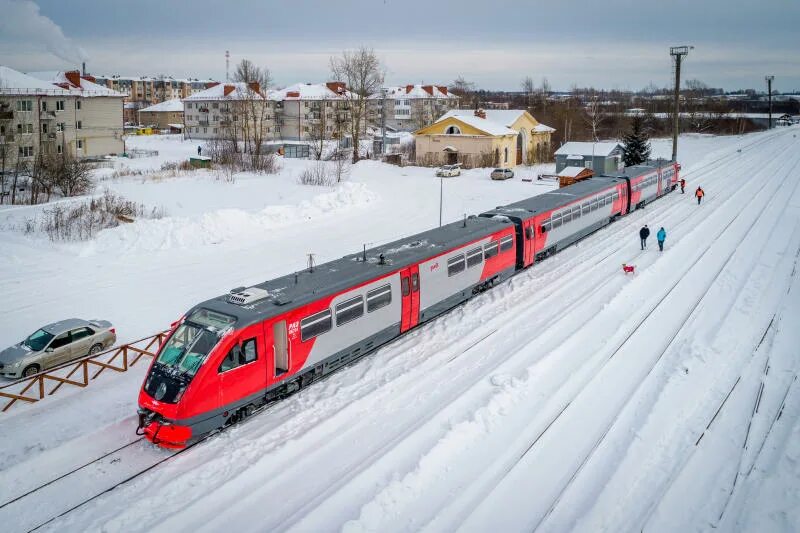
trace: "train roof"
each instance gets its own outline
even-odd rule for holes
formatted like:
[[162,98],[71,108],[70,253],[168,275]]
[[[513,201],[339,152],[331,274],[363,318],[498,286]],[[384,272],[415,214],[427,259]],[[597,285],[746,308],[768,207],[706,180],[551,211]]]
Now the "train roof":
[[[203,308],[237,317],[236,327],[242,327],[282,313],[343,290],[375,279],[442,253],[454,248],[482,238],[512,225],[508,220],[485,218],[472,216],[465,219],[366,250],[366,262],[363,251],[345,256],[339,259],[314,266],[313,271],[306,269],[252,286],[267,291],[269,296],[246,305],[241,305],[229,302],[230,293],[202,302],[189,311]],[[384,255],[384,263],[380,262],[380,255]]]
[[[607,189],[614,184],[624,182],[623,178],[602,176],[590,178],[556,190],[503,206],[499,206],[495,209],[482,214],[485,218],[498,215],[516,218],[527,218],[532,215],[553,210],[587,196]],[[521,213],[527,216],[520,217]]]
[[626,177],[630,178],[639,176],[653,171],[660,168],[673,164],[672,160],[660,159],[653,160],[649,160],[643,164],[629,166],[612,175],[616,177]]

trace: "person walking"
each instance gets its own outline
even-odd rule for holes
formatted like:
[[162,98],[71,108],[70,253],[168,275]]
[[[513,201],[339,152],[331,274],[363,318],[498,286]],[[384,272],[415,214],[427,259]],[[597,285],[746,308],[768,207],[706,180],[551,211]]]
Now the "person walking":
[[639,232],[641,249],[644,250],[646,247],[646,241],[650,234],[650,231],[647,225],[644,225],[640,230]]
[[657,235],[656,235],[660,253],[664,251],[663,250],[664,242],[666,238],[666,232],[664,228],[665,227],[661,227],[657,233]]
[[704,195],[704,193],[703,189],[699,186],[696,190],[695,195],[696,196],[698,205],[700,205],[702,199]]
[[201,156],[201,152],[202,150],[200,145],[198,145],[197,150],[197,155],[200,156]]
[[685,186],[686,182],[685,179],[681,178],[679,184],[680,182],[681,193],[684,194],[685,192]]

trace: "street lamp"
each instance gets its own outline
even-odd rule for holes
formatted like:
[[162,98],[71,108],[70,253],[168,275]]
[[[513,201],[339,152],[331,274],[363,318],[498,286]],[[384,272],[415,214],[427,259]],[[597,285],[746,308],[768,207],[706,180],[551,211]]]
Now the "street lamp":
[[680,71],[683,58],[687,56],[690,49],[695,48],[692,46],[679,46],[675,47],[670,47],[670,55],[673,57],[675,73],[674,102],[673,146],[672,155],[672,161],[677,161],[677,139],[679,131],[679,107],[680,77]]
[[774,75],[768,75],[764,77],[767,82],[768,88],[768,103],[769,101],[768,108],[768,129],[772,129],[772,91],[771,86],[774,79]]

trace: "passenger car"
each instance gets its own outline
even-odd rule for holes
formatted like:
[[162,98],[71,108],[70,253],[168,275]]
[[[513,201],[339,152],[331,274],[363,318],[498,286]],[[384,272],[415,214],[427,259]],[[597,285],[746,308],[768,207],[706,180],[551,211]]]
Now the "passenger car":
[[496,168],[491,172],[490,176],[492,180],[503,180],[513,178],[514,174],[513,170],[506,168]]
[[437,168],[436,175],[438,177],[450,177],[459,176],[461,172],[460,165],[456,164],[452,165],[444,165],[438,169]]
[[72,318],[50,324],[40,328],[21,342],[0,352],[0,376],[12,378],[32,376],[41,371],[84,356],[98,353],[116,343],[115,330],[110,322],[103,320],[87,320]]

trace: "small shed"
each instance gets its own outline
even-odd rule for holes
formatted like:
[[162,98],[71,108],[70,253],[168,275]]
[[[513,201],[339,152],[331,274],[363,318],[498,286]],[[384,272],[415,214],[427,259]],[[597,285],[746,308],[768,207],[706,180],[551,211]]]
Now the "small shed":
[[191,156],[189,160],[190,164],[193,168],[211,168],[211,158],[207,156]]
[[560,173],[565,168],[571,166],[579,166],[591,169],[598,175],[615,173],[623,168],[622,157],[623,149],[622,145],[616,142],[566,142],[555,152],[556,166],[556,174]]
[[593,176],[593,172],[590,168],[572,166],[566,167],[556,174],[559,180],[559,188],[564,187],[589,178]]

